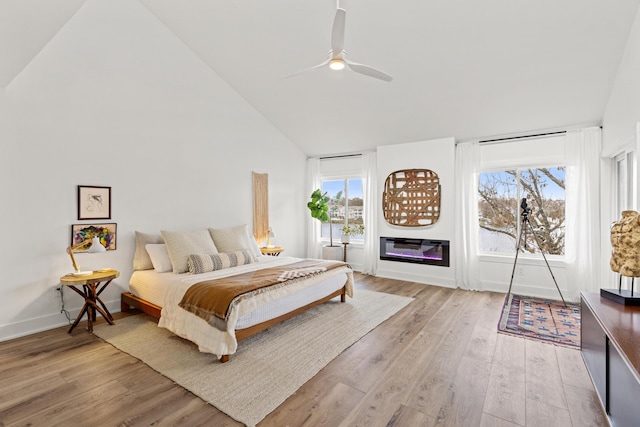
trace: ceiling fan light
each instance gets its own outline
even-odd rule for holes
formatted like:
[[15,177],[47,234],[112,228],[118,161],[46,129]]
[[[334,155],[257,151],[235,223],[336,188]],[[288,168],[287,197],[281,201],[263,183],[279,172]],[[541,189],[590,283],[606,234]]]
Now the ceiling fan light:
[[339,71],[344,69],[346,65],[343,59],[339,58],[333,58],[329,63],[329,67],[330,69],[335,71]]

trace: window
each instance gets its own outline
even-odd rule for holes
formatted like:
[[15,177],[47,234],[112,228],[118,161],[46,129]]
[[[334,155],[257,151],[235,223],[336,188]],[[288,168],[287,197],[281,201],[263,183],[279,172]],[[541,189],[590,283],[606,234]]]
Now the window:
[[478,185],[478,207],[480,231],[479,240],[480,251],[488,252],[507,253],[515,252],[523,223],[523,210],[521,206],[522,198],[526,199],[527,207],[532,210],[526,215],[531,226],[525,226],[525,240],[519,249],[527,253],[540,253],[541,248],[545,254],[564,255],[565,233],[565,167],[546,167],[540,168],[515,169],[480,173]]
[[636,202],[634,195],[636,194],[636,184],[637,180],[636,176],[637,173],[633,165],[635,165],[635,152],[631,151],[627,151],[615,157],[615,195],[616,199],[615,204],[617,217],[614,219],[619,219],[620,213],[625,210],[634,209]]
[[[330,239],[330,230],[334,239],[340,239],[342,235],[344,226],[363,225],[363,182],[362,178],[349,178],[345,179],[322,180],[322,192],[327,194],[330,198],[329,207],[329,214],[331,218],[331,231],[329,223],[322,223],[321,238]],[[351,241],[360,242],[364,240],[364,232],[360,234],[351,234]]]
[[[637,202],[637,170],[635,157],[636,157],[635,151],[626,150],[611,159],[614,163],[614,173],[613,190],[612,194],[615,198],[612,220],[617,221],[621,219],[623,210],[636,210]],[[625,277],[621,277],[623,289],[631,289],[632,279]]]

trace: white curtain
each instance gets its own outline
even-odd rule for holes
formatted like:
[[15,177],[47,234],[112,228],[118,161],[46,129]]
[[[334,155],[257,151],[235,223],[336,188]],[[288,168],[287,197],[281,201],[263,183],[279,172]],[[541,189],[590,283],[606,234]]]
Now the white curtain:
[[363,183],[364,213],[365,237],[364,241],[363,254],[362,273],[372,275],[376,274],[378,251],[377,218],[378,214],[377,187],[377,157],[376,153],[365,153],[362,157],[363,161],[364,179]]
[[[321,232],[321,223],[316,219],[311,217],[310,211],[305,206],[307,217],[307,258],[321,259],[321,244],[320,240]],[[319,174],[320,162],[320,158],[309,158],[307,161],[307,182],[305,187],[307,190],[307,196],[305,200],[309,201],[313,192],[316,189],[321,189],[322,184]]]
[[456,177],[455,202],[455,217],[456,231],[454,243],[455,247],[454,252],[457,265],[455,265],[456,279],[457,286],[464,289],[477,290],[483,290],[480,274],[478,248],[479,230],[477,193],[478,195],[477,180],[480,164],[480,150],[478,142],[469,142],[467,143],[458,143],[456,147],[455,170]]
[[566,175],[566,216],[565,247],[566,251],[568,298],[577,301],[580,291],[596,292],[599,287],[596,282],[599,277],[600,255],[600,217],[599,213],[600,199],[600,171],[601,129],[596,127],[566,132],[566,143],[567,168]]

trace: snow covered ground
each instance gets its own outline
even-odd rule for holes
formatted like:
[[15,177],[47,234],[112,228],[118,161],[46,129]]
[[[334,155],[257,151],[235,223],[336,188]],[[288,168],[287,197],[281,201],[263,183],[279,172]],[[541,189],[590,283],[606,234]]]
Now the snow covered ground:
[[480,228],[479,239],[480,252],[490,252],[515,253],[515,239],[505,234],[492,231]]

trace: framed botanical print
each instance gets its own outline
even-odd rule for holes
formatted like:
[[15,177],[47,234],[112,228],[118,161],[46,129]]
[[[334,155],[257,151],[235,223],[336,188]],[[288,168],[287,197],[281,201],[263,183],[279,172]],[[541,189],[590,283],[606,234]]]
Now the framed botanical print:
[[111,219],[111,187],[84,186],[78,185],[78,220],[97,219]]

